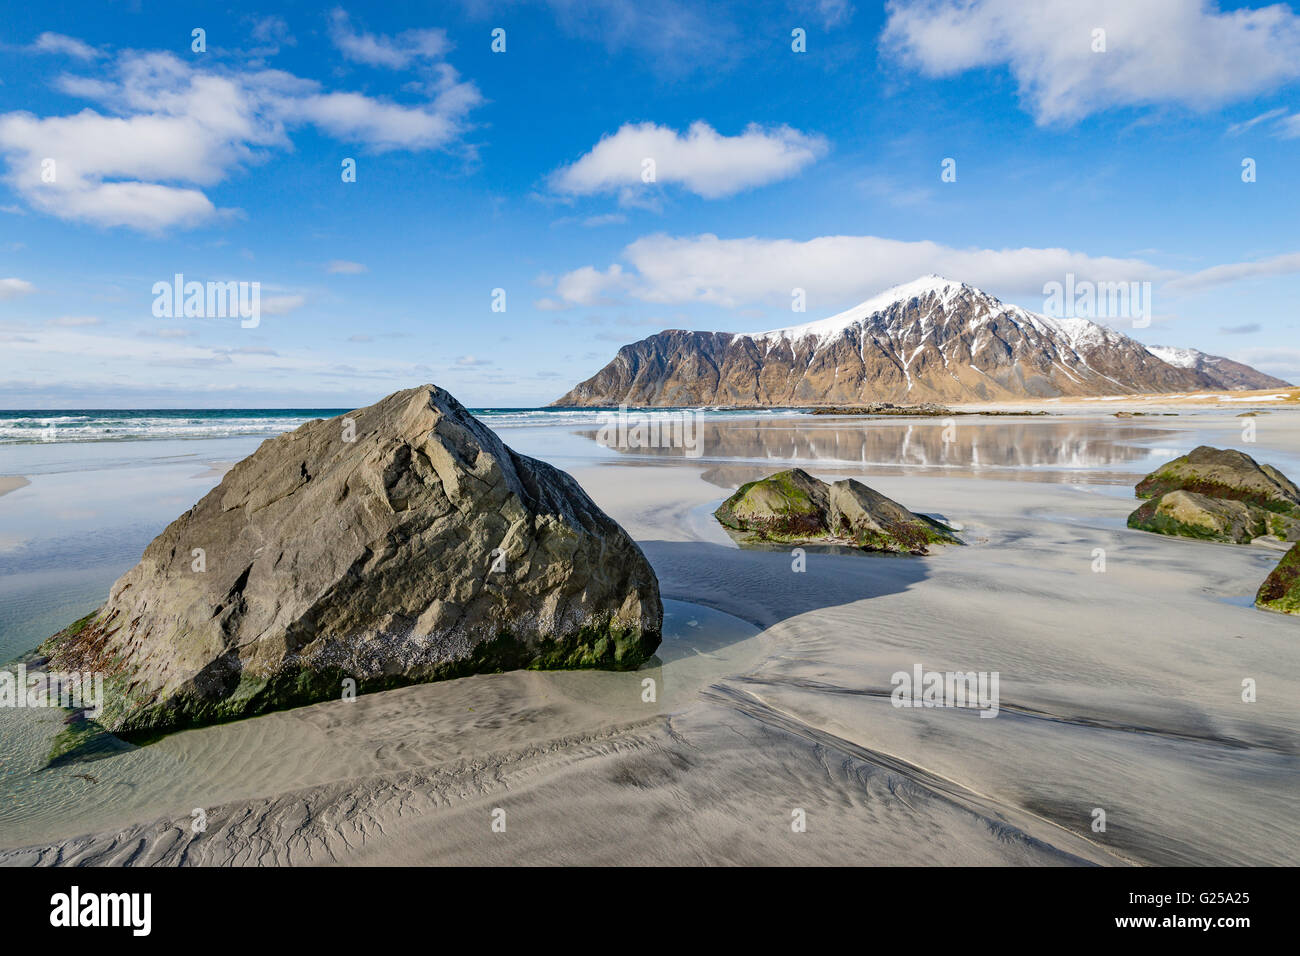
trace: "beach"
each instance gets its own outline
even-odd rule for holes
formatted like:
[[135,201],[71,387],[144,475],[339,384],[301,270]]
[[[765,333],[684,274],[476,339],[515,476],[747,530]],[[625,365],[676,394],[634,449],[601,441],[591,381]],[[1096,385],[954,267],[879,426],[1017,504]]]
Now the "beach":
[[[1155,466],[1202,444],[1237,448],[1300,478],[1300,409],[1263,401],[1204,405],[1174,401],[1037,404],[1049,417],[962,417],[946,421],[794,415],[706,415],[699,458],[675,449],[602,448],[590,420],[515,419],[495,427],[507,445],[565,469],[640,545],[658,576],[667,611],[657,657],[636,672],[508,672],[409,687],[183,732],[94,761],[43,766],[63,712],[0,710],[0,860],[3,864],[370,864],[1289,865],[1300,856],[1300,826],[1294,813],[1300,720],[1299,619],[1252,608],[1253,594],[1281,554],[1271,548],[1201,542],[1128,530],[1134,483]],[[8,446],[0,486],[0,648],[9,660],[92,608],[162,527],[207,492],[260,435],[100,444]],[[854,477],[914,510],[955,521],[965,544],[918,557],[807,550],[738,548],[711,515],[739,484],[796,465],[825,480]],[[1001,693],[995,718],[968,707],[895,707],[892,675],[924,671],[997,673]],[[1245,445],[1242,413],[1255,410],[1253,441]],[[1121,407],[1149,414],[1117,419]],[[1258,699],[1242,700],[1247,679]]]

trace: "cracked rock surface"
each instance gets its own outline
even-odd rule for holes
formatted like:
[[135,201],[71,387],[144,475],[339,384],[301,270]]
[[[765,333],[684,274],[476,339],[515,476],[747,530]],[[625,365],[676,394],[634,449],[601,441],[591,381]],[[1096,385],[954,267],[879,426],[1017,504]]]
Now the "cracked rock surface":
[[348,679],[361,691],[518,667],[638,667],[660,643],[663,613],[656,576],[636,543],[565,472],[515,453],[441,388],[427,385],[394,393],[372,406],[330,420],[317,420],[264,443],[148,546],[139,564],[117,581],[102,608],[49,639],[40,649],[49,670],[103,672],[106,683],[101,727],[114,732],[154,732],[230,719],[340,696]]

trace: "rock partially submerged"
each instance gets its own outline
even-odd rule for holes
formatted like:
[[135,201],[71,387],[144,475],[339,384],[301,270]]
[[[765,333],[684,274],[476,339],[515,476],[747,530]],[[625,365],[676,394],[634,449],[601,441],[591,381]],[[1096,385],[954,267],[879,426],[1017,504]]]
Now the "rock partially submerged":
[[796,467],[744,485],[715,511],[716,519],[742,542],[817,543],[843,543],[874,551],[926,554],[931,544],[961,544],[952,530],[934,519],[915,513],[852,478],[827,484]]
[[1291,614],[1300,614],[1300,544],[1297,544],[1286,554],[1261,586],[1257,594],[1255,603],[1259,607]]
[[1274,466],[1259,463],[1237,450],[1200,446],[1187,455],[1165,464],[1136,485],[1137,497],[1150,499],[1128,517],[1129,528],[1209,540],[1247,544],[1262,537],[1285,541],[1300,541],[1300,490]]
[[101,726],[116,733],[153,732],[225,720],[339,696],[349,677],[359,692],[502,669],[592,667],[635,669],[661,642],[662,609],[656,577],[637,545],[564,471],[514,452],[440,387],[424,386],[397,393],[345,417],[315,421],[264,443],[148,546],[140,563],[115,583],[103,608],[45,642],[49,670],[103,672],[107,684]]

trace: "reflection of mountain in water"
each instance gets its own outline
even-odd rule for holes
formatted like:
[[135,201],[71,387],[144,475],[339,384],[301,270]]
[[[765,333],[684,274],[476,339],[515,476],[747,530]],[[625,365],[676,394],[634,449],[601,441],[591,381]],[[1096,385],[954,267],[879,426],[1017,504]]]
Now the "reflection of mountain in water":
[[[804,418],[705,421],[700,424],[702,459],[754,461],[842,463],[890,468],[978,470],[988,468],[1095,468],[1136,463],[1153,455],[1147,443],[1173,433],[1167,430],[1096,422],[1028,420],[1024,421],[973,421],[957,417],[944,422],[814,421]],[[635,456],[684,457],[682,448],[615,448]],[[597,441],[598,429],[578,431],[578,434]]]

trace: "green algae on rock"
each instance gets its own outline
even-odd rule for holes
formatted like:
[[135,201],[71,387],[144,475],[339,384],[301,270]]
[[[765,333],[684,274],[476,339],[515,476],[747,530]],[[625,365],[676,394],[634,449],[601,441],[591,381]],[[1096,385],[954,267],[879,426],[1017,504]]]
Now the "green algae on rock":
[[1300,520],[1279,515],[1239,500],[1213,498],[1194,492],[1178,490],[1162,495],[1145,503],[1129,516],[1128,526],[1135,529],[1207,540],[1247,544],[1258,538],[1271,536],[1287,541],[1290,534],[1300,541]]
[[663,613],[656,576],[635,542],[564,471],[514,452],[441,388],[422,385],[335,419],[315,421],[264,443],[148,546],[139,564],[116,582],[102,608],[50,638],[40,648],[49,669],[103,673],[106,697],[97,725],[132,739],[340,697],[347,680],[362,692],[489,671],[533,667],[634,669],[650,657],[660,642]]
[[1185,456],[1165,464],[1136,485],[1137,496],[1150,499],[1129,516],[1127,525],[1138,530],[1215,541],[1248,544],[1259,538],[1273,538],[1282,541],[1300,541],[1300,490],[1274,466],[1259,464],[1240,451],[1200,446]]
[[742,543],[837,543],[854,545],[865,550],[924,555],[932,544],[962,544],[951,529],[935,520],[915,513],[852,478],[828,484],[796,468],[744,484],[714,512],[718,521]]
[[1300,543],[1290,549],[1270,574],[1258,591],[1255,602],[1258,607],[1286,613],[1300,615]]
[[1165,464],[1139,482],[1135,489],[1139,498],[1154,498],[1175,490],[1194,492],[1211,498],[1243,501],[1276,513],[1300,518],[1300,489],[1272,465],[1261,465],[1249,456],[1234,449],[1219,449],[1208,446],[1199,446],[1188,454]]
[[725,527],[758,535],[768,540],[801,539],[825,533],[825,516],[827,508],[826,484],[799,469],[791,469],[744,485],[715,511],[715,515]]

